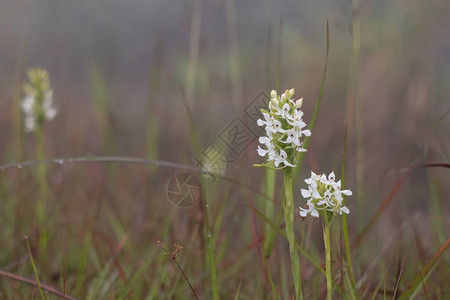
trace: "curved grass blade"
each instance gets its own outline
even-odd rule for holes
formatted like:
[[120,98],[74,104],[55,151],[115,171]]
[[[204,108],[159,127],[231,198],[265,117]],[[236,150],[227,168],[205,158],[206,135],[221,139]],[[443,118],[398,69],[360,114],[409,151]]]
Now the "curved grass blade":
[[439,260],[443,254],[446,249],[450,246],[450,237],[444,244],[431,259],[427,264],[417,275],[411,282],[403,293],[400,295],[399,300],[408,299],[409,299],[410,295],[415,292],[415,291],[422,282],[423,278],[424,278],[432,272],[433,268]]
[[124,163],[135,164],[152,165],[160,167],[166,167],[199,173],[211,176],[215,178],[224,180],[237,185],[251,191],[256,194],[266,199],[273,200],[273,198],[258,190],[250,186],[239,181],[238,179],[230,177],[217,175],[201,169],[201,168],[184,165],[167,161],[146,159],[142,158],[118,156],[95,156],[93,157],[80,157],[58,158],[43,160],[26,161],[6,164],[4,165],[0,165],[0,171],[17,168],[21,169],[23,167],[34,166],[44,164],[54,164],[61,165],[69,163]]

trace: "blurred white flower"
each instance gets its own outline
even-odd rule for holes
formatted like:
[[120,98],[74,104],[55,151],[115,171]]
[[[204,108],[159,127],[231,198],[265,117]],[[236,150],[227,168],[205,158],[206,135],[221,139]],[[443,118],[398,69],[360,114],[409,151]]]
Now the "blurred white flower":
[[22,109],[24,116],[25,132],[31,132],[35,130],[37,126],[42,126],[45,121],[49,121],[56,117],[57,111],[53,104],[53,92],[49,88],[49,79],[48,74],[45,70],[39,69],[32,69],[28,71],[28,75],[30,83],[24,86],[25,96],[22,102]]
[[295,92],[292,88],[291,90],[287,90],[280,96],[277,95],[276,91],[272,90],[269,106],[269,111],[262,110],[264,120],[260,119],[256,121],[258,126],[265,126],[267,136],[259,138],[259,142],[268,148],[264,149],[259,146],[257,150],[259,155],[263,157],[267,156],[267,164],[273,163],[276,168],[293,167],[297,164],[296,159],[297,152],[303,152],[307,150],[303,148],[304,137],[312,135],[309,129],[304,129],[306,123],[302,121],[303,112],[299,109],[302,103],[302,99],[295,101],[291,99]]
[[302,196],[307,200],[307,208],[300,207],[300,216],[305,217],[308,213],[315,217],[319,217],[319,212],[330,212],[334,215],[345,213],[345,214],[349,214],[349,210],[346,206],[342,206],[343,199],[342,195],[351,196],[352,192],[349,190],[341,190],[341,181],[335,181],[335,175],[332,171],[327,178],[326,174],[318,175],[311,171],[311,177],[304,180],[308,185],[308,189],[301,189]]
[[51,90],[49,90],[45,92],[45,95],[43,105],[43,110],[47,121],[51,120],[56,117],[57,112],[56,108],[53,105],[53,91]]

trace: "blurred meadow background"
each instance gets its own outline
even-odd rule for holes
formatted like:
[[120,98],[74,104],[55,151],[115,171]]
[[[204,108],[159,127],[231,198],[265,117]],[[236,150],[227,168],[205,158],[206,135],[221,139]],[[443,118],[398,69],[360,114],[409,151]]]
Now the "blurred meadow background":
[[[346,147],[345,166],[345,186],[354,192],[346,203],[351,212],[347,219],[354,279],[349,277],[340,221],[336,221],[331,235],[336,299],[449,299],[449,273],[450,186],[448,165],[450,161],[450,1],[425,1],[345,0],[331,1],[139,0],[65,1],[35,0],[2,0],[0,6],[0,165],[55,158],[117,156],[172,162],[174,166],[116,162],[54,162],[37,166],[18,165],[0,170],[0,299],[60,299],[65,290],[67,299],[196,299],[174,260],[157,245],[159,240],[170,253],[178,244],[184,248],[175,256],[199,299],[292,299],[293,291],[287,242],[257,212],[261,212],[284,231],[281,215],[282,177],[252,166],[264,160],[256,154],[257,137],[264,135],[249,112],[272,88],[280,92],[295,87],[297,98],[303,97],[304,121],[309,124],[320,92],[326,58],[328,21],[329,51],[322,100],[306,155],[294,186],[295,208],[306,204],[300,193],[311,170],[327,174],[334,170],[340,179],[344,143]],[[21,105],[27,68],[40,67],[48,71],[57,117],[43,126],[43,142],[24,130]],[[319,269],[324,262],[320,220],[311,217],[303,219],[297,214],[295,222],[296,239],[312,260],[301,254],[304,299],[323,299],[326,293],[325,278]],[[202,181],[202,201],[183,209],[172,203],[169,194],[171,178],[186,171]],[[212,142],[226,159],[218,177],[206,176],[182,166],[196,168]],[[223,141],[238,116],[241,127],[248,130],[238,152]],[[44,203],[41,213],[36,213],[36,202]]]

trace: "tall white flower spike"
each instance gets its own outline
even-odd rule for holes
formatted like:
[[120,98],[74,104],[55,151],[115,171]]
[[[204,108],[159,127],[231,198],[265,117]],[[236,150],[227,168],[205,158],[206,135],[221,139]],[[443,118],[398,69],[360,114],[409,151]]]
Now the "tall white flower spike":
[[259,155],[263,157],[267,157],[267,161],[266,166],[272,164],[277,168],[294,167],[297,165],[296,156],[297,152],[303,152],[307,151],[303,147],[304,138],[311,135],[311,131],[305,128],[306,124],[302,119],[303,113],[300,109],[303,99],[295,101],[291,99],[295,91],[294,89],[284,91],[286,92],[279,96],[276,91],[272,90],[270,94],[271,98],[269,104],[269,111],[262,110],[264,119],[257,120],[257,126],[265,126],[266,136],[259,139],[259,142],[264,145],[267,149],[263,149],[259,145],[257,150]]

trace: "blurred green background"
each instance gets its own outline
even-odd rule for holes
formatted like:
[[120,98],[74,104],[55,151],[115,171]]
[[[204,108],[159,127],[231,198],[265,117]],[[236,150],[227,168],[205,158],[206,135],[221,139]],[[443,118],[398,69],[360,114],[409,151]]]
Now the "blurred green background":
[[[299,191],[311,169],[323,173],[340,170],[345,128],[348,127],[346,185],[355,192],[347,203],[352,213],[349,217],[350,235],[356,236],[405,172],[404,167],[425,163],[449,163],[450,135],[450,1],[361,0],[358,15],[352,14],[351,0],[321,1],[145,0],[56,1],[52,0],[3,0],[0,4],[0,164],[34,159],[34,136],[22,133],[20,108],[27,67],[42,67],[49,71],[58,117],[45,125],[46,158],[115,155],[147,158],[194,166],[200,150],[218,137],[231,121],[238,116],[255,132],[261,133],[243,110],[262,92],[295,88],[297,98],[303,97],[304,121],[309,123],[320,88],[325,61],[327,20],[329,24],[330,48],[323,100],[294,195],[296,206],[305,205]],[[149,255],[158,255],[156,240],[183,245],[184,260],[198,259],[197,208],[182,210],[170,204],[166,195],[167,182],[180,170],[135,165],[91,163],[49,166],[47,177],[52,196],[49,200],[49,227],[54,228],[49,253],[51,261],[41,261],[45,281],[58,285],[64,265],[68,274],[68,285],[81,297],[116,244],[125,234],[128,240],[121,262],[129,267],[129,272]],[[407,251],[416,232],[420,234],[424,263],[448,237],[450,188],[447,169],[419,169],[411,172],[358,251],[361,261],[357,269],[365,269],[384,244],[394,229],[406,227],[386,263],[400,256],[416,257]],[[27,256],[22,237],[40,231],[32,221],[34,211],[29,207],[38,188],[31,169],[2,171],[0,208],[2,224],[0,268],[16,273],[25,268],[22,258]],[[240,186],[218,180],[211,183],[211,209],[223,218],[217,229],[218,243],[235,244],[238,248],[220,247],[218,273],[227,273],[229,265],[253,273],[258,267],[251,255],[236,263],[232,258],[252,243],[251,211],[239,202],[264,201]],[[239,156],[224,148],[233,160],[225,174],[260,191],[265,171],[252,166],[263,161],[256,153],[257,141],[253,141]],[[83,240],[93,244],[98,257],[83,271],[86,277],[78,283],[79,276],[70,281],[70,272],[76,270]],[[222,293],[233,296],[240,278],[223,275]],[[189,274],[196,279],[201,268],[191,261],[187,266]],[[243,285],[244,293],[251,295],[258,283]],[[355,21],[359,16],[361,36],[354,38]],[[149,265],[171,264],[159,257]],[[309,238],[320,248],[321,234]],[[319,234],[321,225],[314,220],[309,223]],[[357,150],[357,131],[361,133],[361,147]],[[171,288],[161,279],[161,292]],[[360,73],[355,85],[352,67]],[[147,275],[141,282],[152,282],[154,275]],[[276,191],[278,208],[281,188],[277,185]],[[357,85],[360,89],[360,107],[357,100]],[[357,151],[364,155],[358,163]],[[359,51],[359,59],[355,60],[355,51]],[[357,122],[358,106],[361,120]]]

